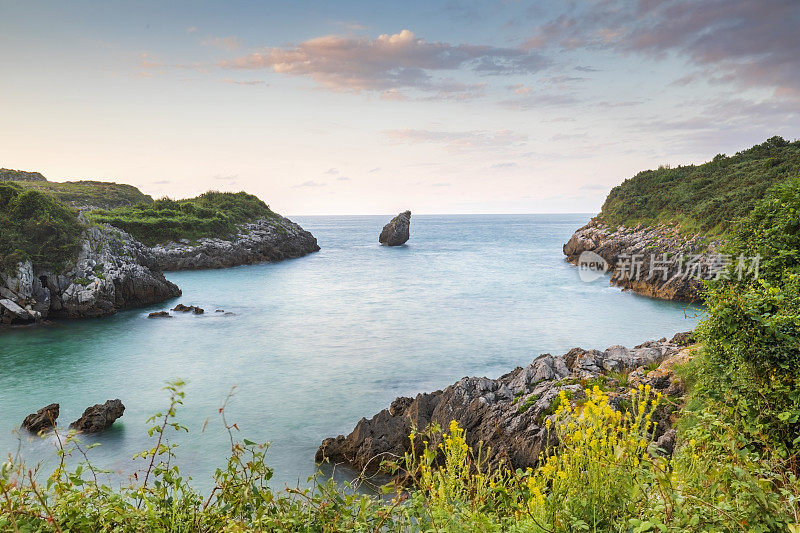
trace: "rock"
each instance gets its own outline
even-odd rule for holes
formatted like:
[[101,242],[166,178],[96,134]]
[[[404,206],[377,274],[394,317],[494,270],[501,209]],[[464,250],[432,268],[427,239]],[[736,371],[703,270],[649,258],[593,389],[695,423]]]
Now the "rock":
[[[563,247],[563,252],[569,262],[579,266],[583,252],[593,252],[605,262],[604,267],[612,272],[611,283],[644,295],[662,299],[696,302],[700,300],[699,293],[703,280],[713,277],[719,241],[705,242],[700,236],[688,237],[679,234],[675,227],[663,225],[646,227],[641,224],[634,228],[619,227],[610,228],[596,218],[577,230]],[[685,259],[682,267],[680,257]]]
[[673,428],[671,428],[665,432],[655,443],[655,453],[664,456],[671,456],[673,453],[677,436],[677,431]]
[[[362,418],[350,434],[324,439],[315,456],[317,461],[327,460],[347,465],[358,471],[377,472],[382,459],[395,459],[410,451],[409,435],[414,428],[421,430],[435,423],[445,429],[451,420],[456,420],[466,431],[466,442],[475,449],[481,442],[487,459],[494,464],[502,463],[513,468],[524,468],[535,465],[542,452],[554,442],[545,429],[545,422],[552,412],[551,405],[561,390],[571,391],[577,400],[582,396],[585,379],[604,379],[612,405],[621,406],[629,402],[630,388],[607,376],[610,371],[630,373],[632,383],[656,382],[665,394],[683,394],[679,379],[673,372],[669,377],[669,384],[663,381],[657,371],[668,372],[676,363],[687,361],[689,351],[663,339],[629,349],[621,346],[613,346],[604,351],[576,348],[563,355],[542,354],[526,367],[517,369],[497,379],[466,377],[444,389],[430,393],[418,394],[415,398],[399,397],[390,406],[369,419]],[[653,437],[658,438],[668,430],[675,401],[669,401],[653,415],[658,427]],[[650,373],[645,372],[643,365],[660,362],[659,368]],[[637,374],[642,381],[636,381]]]
[[410,237],[410,227],[411,211],[405,211],[394,217],[389,223],[385,225],[379,236],[379,243],[389,246],[398,246],[407,242]]
[[172,318],[172,316],[166,311],[159,311],[157,312],[152,312],[148,314],[148,318]]
[[277,215],[270,219],[262,219],[255,222],[239,225],[237,234],[228,239],[202,238],[193,244],[183,241],[157,245],[149,248],[148,253],[155,268],[166,271],[226,268],[241,265],[272,262],[299,257],[320,250],[315,237],[297,224],[286,218]]
[[39,269],[29,261],[18,263],[15,272],[0,274],[0,324],[18,324],[46,318],[85,318],[111,315],[122,309],[145,306],[179,296],[181,292],[176,285],[166,280],[161,272],[155,269],[149,249],[124,232],[109,226],[90,226],[83,233],[81,246],[76,257],[60,272]]
[[203,314],[205,309],[195,306],[186,306],[179,303],[176,307],[172,309],[172,311],[181,312],[191,312],[196,315]]
[[684,332],[677,333],[672,337],[671,342],[678,345],[683,346],[687,346],[695,343],[696,342],[693,336],[693,331],[688,331]]
[[56,421],[59,415],[60,407],[56,402],[40,409],[35,413],[29,414],[22,423],[21,427],[33,433],[38,433],[42,431],[51,429],[56,426]]
[[87,408],[79,419],[71,423],[69,427],[83,433],[95,433],[103,431],[111,427],[115,420],[123,416],[125,407],[119,399],[107,400],[104,404],[97,404]]

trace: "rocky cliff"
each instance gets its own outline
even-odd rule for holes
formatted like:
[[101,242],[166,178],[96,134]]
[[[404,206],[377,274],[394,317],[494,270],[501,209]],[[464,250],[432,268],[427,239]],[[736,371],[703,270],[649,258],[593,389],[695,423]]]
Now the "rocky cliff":
[[[358,471],[375,472],[383,459],[402,458],[410,449],[409,435],[414,428],[421,430],[434,423],[444,428],[454,419],[465,429],[468,444],[475,449],[481,441],[490,461],[496,463],[501,460],[516,469],[535,465],[546,443],[545,420],[553,415],[553,407],[560,391],[565,390],[574,402],[580,401],[586,386],[598,385],[607,390],[613,406],[623,406],[629,398],[630,388],[645,384],[672,397],[680,397],[684,391],[681,381],[671,369],[675,364],[688,358],[691,350],[685,346],[691,341],[690,334],[682,333],[672,339],[647,342],[632,349],[616,345],[603,351],[576,348],[563,355],[542,354],[526,367],[517,369],[497,379],[466,377],[443,390],[396,399],[391,405],[370,419],[363,418],[349,435],[325,439],[316,454],[317,461],[327,460],[344,464]],[[669,449],[670,417],[676,402],[667,401],[657,414],[658,424],[653,438],[659,440],[659,447]],[[660,365],[652,371],[646,370],[651,365]]]
[[711,278],[721,273],[731,259],[717,254],[719,241],[706,239],[701,235],[687,237],[672,226],[662,225],[647,227],[640,225],[634,228],[618,227],[612,229],[597,219],[592,219],[588,224],[577,230],[563,248],[567,261],[582,268],[586,267],[585,263],[598,258],[585,252],[592,252],[601,258],[602,269],[611,273],[610,283],[651,297],[691,302],[698,301],[702,280]]
[[166,271],[223,268],[241,265],[275,261],[302,256],[320,249],[314,236],[295,223],[284,217],[277,217],[240,225],[237,233],[229,239],[203,238],[194,243],[187,241],[154,246],[150,250],[153,263],[158,269]]
[[51,317],[77,318],[107,316],[123,309],[148,305],[178,296],[182,293],[176,285],[166,280],[158,268],[150,250],[126,233],[112,227],[90,227],[85,230],[78,256],[59,272],[38,269],[31,261],[20,262],[14,272],[0,272],[0,324],[24,323]]

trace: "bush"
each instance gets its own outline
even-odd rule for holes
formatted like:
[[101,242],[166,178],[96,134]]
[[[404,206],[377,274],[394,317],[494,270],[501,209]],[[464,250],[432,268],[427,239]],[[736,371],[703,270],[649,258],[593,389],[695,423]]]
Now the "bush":
[[0,234],[0,268],[7,270],[13,269],[19,261],[30,260],[39,268],[59,270],[67,260],[76,254],[79,246],[79,238],[83,228],[77,217],[77,213],[48,194],[35,190],[25,190],[16,183],[0,182],[0,226],[3,230]]
[[611,190],[602,208],[600,216],[606,224],[633,226],[639,224],[676,223],[686,232],[724,233],[731,229],[736,221],[747,215],[759,199],[763,198],[770,187],[800,174],[800,141],[788,142],[779,137],[774,137],[761,144],[728,157],[718,155],[711,161],[701,165],[692,165],[643,171]]
[[134,237],[145,243],[150,245],[183,239],[195,240],[204,237],[214,237],[225,238],[235,233],[237,225],[263,218],[275,218],[276,216],[263,201],[254,196],[243,192],[235,193],[224,193],[212,191],[191,199],[175,200],[164,198],[151,203],[105,210],[97,210],[89,213],[89,219],[99,223],[107,223],[131,233]]
[[741,254],[761,257],[759,275],[756,281],[750,276],[739,277],[735,271],[730,271],[730,279],[710,283],[705,295],[708,308],[707,317],[697,334],[705,346],[707,364],[704,370],[703,390],[706,395],[723,406],[750,439],[750,445],[766,453],[774,453],[796,464],[800,447],[800,318],[800,179],[795,179],[773,189],[737,227],[726,251],[734,256]]

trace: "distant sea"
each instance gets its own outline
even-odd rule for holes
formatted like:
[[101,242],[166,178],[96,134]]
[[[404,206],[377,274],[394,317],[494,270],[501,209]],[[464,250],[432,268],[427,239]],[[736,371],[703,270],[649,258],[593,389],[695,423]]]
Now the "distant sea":
[[[575,229],[586,223],[590,215],[508,215],[412,216],[411,239],[404,247],[389,248],[378,245],[377,236],[390,216],[326,216],[293,218],[317,237],[322,251],[296,260],[220,270],[167,273],[167,277],[183,289],[183,298],[103,319],[59,322],[54,326],[0,330],[0,454],[20,451],[31,463],[53,457],[53,439],[33,440],[12,432],[27,414],[51,402],[60,402],[62,426],[77,418],[86,406],[119,397],[128,409],[109,433],[83,440],[103,444],[90,451],[97,464],[126,476],[144,462],[130,458],[153,444],[146,434],[146,419],[168,404],[163,381],[179,377],[187,382],[185,403],[177,415],[191,432],[174,436],[180,464],[201,490],[210,487],[212,470],[224,463],[229,444],[217,411],[233,386],[237,387],[228,409],[229,421],[238,423],[240,437],[272,443],[267,457],[275,470],[274,486],[302,484],[315,472],[314,454],[322,438],[350,432],[361,417],[369,417],[389,405],[395,397],[440,389],[467,375],[497,377],[545,352],[561,354],[576,346],[601,349],[617,344],[630,346],[695,327],[697,310],[678,303],[653,300],[609,286],[607,277],[592,283],[580,282],[576,268],[566,263],[560,249]],[[204,307],[205,315],[147,320],[148,312],[173,307],[177,302]]]

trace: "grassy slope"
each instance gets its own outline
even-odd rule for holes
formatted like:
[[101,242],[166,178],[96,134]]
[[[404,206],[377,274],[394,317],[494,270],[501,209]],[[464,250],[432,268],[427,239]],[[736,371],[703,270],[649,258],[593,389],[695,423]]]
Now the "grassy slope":
[[711,161],[701,165],[692,165],[643,171],[611,190],[603,206],[600,216],[606,224],[632,226],[639,224],[676,223],[686,232],[705,232],[711,234],[722,234],[729,230],[734,222],[749,213],[757,200],[763,198],[768,188],[791,177],[800,176],[800,141],[788,142],[779,137],[773,137],[765,142],[731,156],[718,155]]
[[88,214],[90,220],[100,223],[107,223],[131,233],[134,237],[147,244],[155,244],[184,239],[195,240],[202,237],[226,237],[235,232],[237,224],[248,222],[263,218],[273,218],[277,216],[264,202],[252,195],[243,192],[235,193],[225,193],[210,191],[197,197],[183,200],[159,199],[152,203],[94,211]]
[[133,205],[144,203],[152,203],[153,199],[148,195],[143,194],[138,188],[130,185],[109,182],[87,181],[64,182],[18,181],[17,184],[26,188],[48,192],[58,200],[78,208],[90,207],[101,208],[110,208]]

